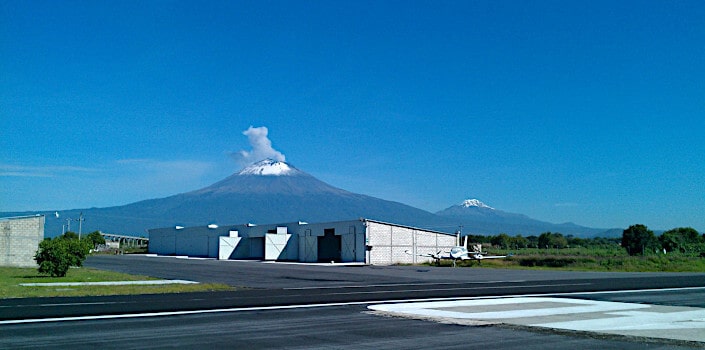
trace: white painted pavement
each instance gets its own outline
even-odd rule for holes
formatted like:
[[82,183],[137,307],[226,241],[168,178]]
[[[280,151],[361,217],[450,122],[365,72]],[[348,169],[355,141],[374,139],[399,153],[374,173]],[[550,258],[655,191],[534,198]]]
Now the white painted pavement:
[[469,324],[495,324],[499,323],[566,330],[689,341],[705,342],[705,309],[690,307],[669,306],[547,297],[514,297],[508,298],[421,302],[369,305],[368,309],[399,316],[427,319],[445,322],[453,322]]

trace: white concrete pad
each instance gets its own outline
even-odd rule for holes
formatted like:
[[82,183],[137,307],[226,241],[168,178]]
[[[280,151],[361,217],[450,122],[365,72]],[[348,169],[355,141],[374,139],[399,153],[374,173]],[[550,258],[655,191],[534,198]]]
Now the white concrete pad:
[[520,297],[516,298],[485,299],[370,305],[369,309],[381,312],[407,317],[429,319],[446,322],[450,320],[470,320],[469,324],[486,323],[501,323],[525,326],[600,333],[701,342],[705,343],[705,309],[697,308],[599,301],[563,298],[537,297]]

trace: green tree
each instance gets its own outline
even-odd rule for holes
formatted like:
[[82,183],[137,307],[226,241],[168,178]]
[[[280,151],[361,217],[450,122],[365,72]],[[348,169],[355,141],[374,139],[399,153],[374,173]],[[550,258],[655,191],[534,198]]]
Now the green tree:
[[653,232],[644,225],[640,224],[635,224],[623,231],[621,244],[627,251],[629,255],[644,255],[648,252],[652,252],[659,247],[658,241]]
[[527,241],[528,239],[528,243],[527,247],[532,248],[539,248],[538,237],[534,235],[531,235],[526,237]]
[[511,242],[512,247],[517,248],[527,248],[529,245],[529,241],[527,238],[521,237],[523,236],[519,234],[512,238],[512,244]]
[[551,232],[545,232],[540,234],[537,240],[538,247],[541,248],[546,248],[546,249],[551,247]]
[[686,252],[699,250],[701,243],[701,238],[695,229],[688,227],[686,228],[682,227],[669,230],[665,232],[660,236],[658,238],[662,248],[669,252]]
[[560,233],[543,232],[538,238],[538,242],[539,248],[557,248],[561,249],[567,247],[568,243],[565,237]]
[[554,233],[552,239],[552,243],[555,248],[557,248],[562,249],[567,247],[568,246],[568,242],[566,238],[560,233]]
[[507,249],[510,245],[512,243],[512,239],[510,236],[505,233],[500,233],[499,235],[492,237],[491,242],[492,245],[503,249]]
[[467,237],[468,244],[477,243],[490,243],[491,237],[482,235],[475,235],[469,234],[464,237]]
[[106,242],[104,238],[100,233],[100,231],[94,231],[85,236],[85,238],[91,245],[94,248],[99,245],[105,244]]
[[39,266],[38,271],[43,274],[48,274],[55,277],[64,277],[71,266],[80,267],[88,254],[90,250],[90,244],[86,241],[80,241],[76,239],[67,239],[60,236],[53,239],[46,239],[39,244],[39,248],[35,254],[34,258]]
[[66,231],[62,236],[58,236],[58,238],[62,239],[71,240],[78,240],[79,238],[78,234],[76,232],[70,231]]
[[588,240],[584,239],[570,235],[569,234],[566,238],[568,245],[573,248],[578,247],[586,247],[588,244]]

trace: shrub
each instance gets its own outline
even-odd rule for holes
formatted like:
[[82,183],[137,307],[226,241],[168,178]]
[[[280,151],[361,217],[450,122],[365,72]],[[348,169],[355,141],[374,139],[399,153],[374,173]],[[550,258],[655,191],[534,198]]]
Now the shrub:
[[104,245],[106,242],[104,238],[100,233],[100,231],[95,231],[86,235],[84,239],[88,240],[93,247],[94,248],[98,246],[99,245]]
[[633,225],[623,231],[622,240],[622,245],[627,251],[630,256],[638,255],[646,255],[647,252],[652,253],[658,250],[660,245],[658,240],[652,231],[648,229],[645,225],[637,224],[638,225]]
[[547,257],[529,257],[527,258],[523,258],[519,260],[519,264],[522,266],[532,267],[536,266],[557,267],[565,267],[575,263],[577,259],[571,258]]
[[73,239],[56,238],[54,239],[47,239],[41,242],[34,258],[39,266],[38,269],[39,273],[48,274],[54,277],[64,277],[71,266],[75,266],[80,267],[88,254],[90,250],[90,245],[85,241],[81,241]]

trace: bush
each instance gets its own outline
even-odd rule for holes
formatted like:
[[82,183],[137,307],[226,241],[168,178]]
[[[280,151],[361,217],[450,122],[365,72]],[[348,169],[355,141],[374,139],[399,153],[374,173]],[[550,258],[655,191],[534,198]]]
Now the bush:
[[69,239],[58,237],[54,239],[47,239],[41,242],[34,258],[39,266],[38,269],[39,273],[48,274],[54,277],[64,277],[71,266],[80,267],[88,254],[90,250],[90,245],[85,241],[80,241],[76,239]]
[[532,267],[536,266],[557,267],[565,267],[575,263],[576,259],[572,258],[554,257],[530,257],[526,258],[522,258],[518,261],[520,266]]
[[645,225],[637,224],[638,225],[633,225],[623,231],[622,240],[622,247],[627,250],[628,254],[632,256],[637,255],[646,255],[647,252],[651,254],[656,251],[660,250],[660,245],[658,240],[652,231],[648,229]]
[[106,242],[104,238],[100,233],[100,231],[94,231],[85,236],[84,240],[85,239],[89,241],[93,248],[97,247],[99,245],[104,245]]

